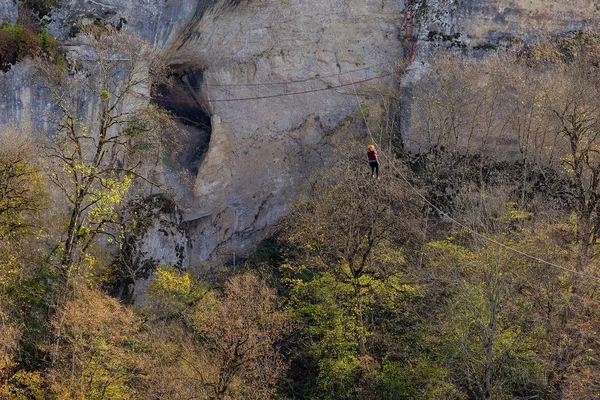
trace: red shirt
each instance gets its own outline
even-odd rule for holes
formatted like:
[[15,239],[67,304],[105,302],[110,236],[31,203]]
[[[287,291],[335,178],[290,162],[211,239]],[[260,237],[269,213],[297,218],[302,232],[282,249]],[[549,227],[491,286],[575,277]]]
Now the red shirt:
[[368,160],[371,161],[378,161],[378,158],[377,151],[373,149],[374,150],[370,150],[367,152]]

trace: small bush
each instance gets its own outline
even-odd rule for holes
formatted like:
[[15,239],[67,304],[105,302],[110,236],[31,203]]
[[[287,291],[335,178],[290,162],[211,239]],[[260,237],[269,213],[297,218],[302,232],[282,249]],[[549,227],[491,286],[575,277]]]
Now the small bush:
[[4,72],[8,71],[13,64],[22,61],[23,58],[29,55],[37,56],[41,51],[41,42],[37,34],[32,31],[21,26],[12,26],[4,24],[0,29],[0,67]]
[[37,32],[28,27],[21,25],[12,26],[4,23],[0,29],[0,70],[4,72],[8,71],[13,65],[21,61],[28,56],[35,57],[44,56],[55,62],[59,62],[63,58],[58,51],[60,44],[51,34],[44,30]]

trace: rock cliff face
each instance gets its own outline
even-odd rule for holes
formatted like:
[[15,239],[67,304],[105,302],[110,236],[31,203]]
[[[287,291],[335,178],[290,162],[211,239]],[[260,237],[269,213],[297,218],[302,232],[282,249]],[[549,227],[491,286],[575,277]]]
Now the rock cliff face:
[[[171,47],[164,49],[165,56],[179,73],[181,83],[196,82],[190,87],[190,98],[198,98],[208,113],[219,117],[217,124],[214,117],[210,146],[198,173],[190,203],[191,208],[208,212],[211,216],[188,222],[196,237],[205,237],[200,244],[201,251],[193,250],[191,255],[204,259],[216,252],[223,255],[247,252],[246,246],[257,233],[266,231],[285,213],[286,203],[312,168],[320,166],[329,152],[327,135],[358,107],[354,87],[342,85],[374,77],[401,57],[402,48],[399,35],[403,18],[401,1],[360,0],[332,1],[255,1],[238,2],[220,1],[191,22]],[[201,81],[193,78],[202,75]]]
[[439,0],[433,0],[420,3],[426,5],[416,12],[417,26],[420,48],[427,47],[433,42],[438,44],[446,42],[446,47],[450,45],[463,46],[468,49],[492,48],[508,40],[515,39],[532,41],[546,34],[557,34],[582,29],[597,29],[600,16],[600,4],[593,0],[576,0],[568,2],[557,0],[453,0],[449,1]]
[[519,37],[523,39],[535,39],[538,34],[545,33],[556,33],[586,28],[597,28],[600,11],[600,4],[594,0],[575,0],[566,2],[561,0],[529,0],[511,1],[507,0],[493,1],[478,1],[470,0],[457,4],[457,27],[475,40],[475,44],[481,44],[482,41],[497,40],[507,36]]
[[[286,204],[311,170],[320,166],[330,153],[330,134],[373,93],[370,88],[391,83],[385,74],[395,62],[406,57],[415,41],[417,65],[424,65],[428,52],[435,48],[457,48],[464,52],[479,48],[492,48],[508,38],[531,39],[541,32],[555,33],[597,26],[600,19],[600,6],[596,0],[576,0],[568,3],[558,0],[251,0],[65,0],[53,14],[48,29],[68,45],[76,19],[83,17],[99,18],[137,33],[154,45],[174,71],[173,87],[164,91],[160,102],[175,112],[190,135],[188,152],[182,165],[197,175],[191,188],[179,187],[181,205],[185,209],[183,225],[188,233],[187,260],[194,268],[208,261],[245,253],[286,211]],[[37,89],[29,84],[29,71],[26,65],[20,65],[1,76],[0,122],[44,128],[43,114],[49,108],[35,94]],[[15,21],[17,11],[13,0],[0,0],[0,20]],[[210,120],[212,128],[200,128]]]

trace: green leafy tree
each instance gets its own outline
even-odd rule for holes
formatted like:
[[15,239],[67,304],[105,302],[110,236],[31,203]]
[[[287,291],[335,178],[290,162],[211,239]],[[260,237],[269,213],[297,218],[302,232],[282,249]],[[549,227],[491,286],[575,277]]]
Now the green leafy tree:
[[446,304],[439,313],[437,324],[431,327],[441,344],[439,352],[441,363],[451,370],[456,383],[470,398],[485,399],[500,398],[517,395],[532,395],[544,391],[546,384],[544,377],[544,364],[534,355],[542,350],[538,342],[543,338],[542,326],[534,315],[529,315],[530,303],[516,293],[522,272],[521,259],[504,248],[493,245],[478,247],[473,250],[448,242],[433,242],[428,245],[428,254],[432,257],[428,266],[436,271],[437,279],[443,279],[449,290]]
[[162,155],[162,142],[169,136],[163,134],[170,126],[170,117],[150,103],[151,82],[158,72],[152,69],[160,65],[155,55],[144,41],[109,27],[92,24],[82,27],[81,39],[86,41],[86,59],[72,59],[75,70],[68,72],[46,62],[39,65],[40,75],[56,108],[53,122],[56,128],[46,151],[53,167],[51,180],[67,202],[69,209],[65,231],[60,240],[59,274],[63,283],[67,282],[72,273],[87,257],[98,235],[115,235],[118,231],[113,225],[117,219],[117,212],[136,180],[141,179],[148,181],[147,170],[141,169],[150,150]]
[[288,263],[281,266],[290,288],[290,305],[303,329],[309,355],[318,370],[316,380],[317,386],[309,389],[329,398],[369,398],[378,383],[380,355],[373,340],[375,323],[384,312],[404,307],[403,301],[417,290],[404,282],[408,278],[404,270],[407,257],[405,248],[414,249],[418,246],[418,202],[396,173],[394,167],[405,173],[402,166],[394,161],[383,165],[385,172],[380,180],[371,179],[364,156],[350,152],[346,157],[341,157],[325,176],[319,176],[312,180],[293,208],[280,237],[287,250]]
[[9,128],[0,133],[0,236],[5,240],[35,225],[35,218],[45,205],[45,183],[41,172],[37,164],[35,148],[31,141],[23,138],[20,134]]
[[31,370],[37,363],[37,353],[44,342],[45,332],[43,325],[44,319],[41,315],[45,310],[44,303],[47,299],[43,280],[48,281],[51,277],[42,273],[42,269],[37,264],[45,246],[43,233],[40,227],[44,225],[42,213],[47,204],[45,181],[38,165],[40,161],[34,144],[13,128],[4,127],[0,133],[0,392],[0,397],[20,399],[31,398],[39,399],[43,398],[41,386],[42,379],[39,373]]

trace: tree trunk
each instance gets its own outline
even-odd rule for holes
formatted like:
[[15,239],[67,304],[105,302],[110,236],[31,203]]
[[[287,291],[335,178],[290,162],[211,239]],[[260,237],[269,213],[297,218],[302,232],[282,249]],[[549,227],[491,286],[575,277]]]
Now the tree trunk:
[[493,387],[492,382],[495,364],[494,363],[493,353],[495,338],[495,330],[496,326],[499,300],[498,293],[499,288],[497,286],[498,282],[494,278],[496,275],[497,271],[495,271],[492,276],[488,277],[488,291],[487,295],[488,297],[490,318],[487,327],[484,327],[484,344],[485,360],[484,383],[484,399],[488,400],[492,398]]
[[72,266],[73,260],[73,254],[75,245],[75,241],[77,233],[77,226],[80,216],[80,211],[81,205],[79,200],[75,202],[70,218],[69,225],[67,232],[67,236],[64,242],[64,249],[63,254],[61,259],[60,274],[62,279],[68,275],[68,273]]
[[577,222],[577,238],[579,242],[577,252],[577,260],[576,269],[579,271],[583,271],[589,262],[591,245],[590,241],[592,234],[592,225],[590,212],[582,211]]
[[492,395],[492,389],[493,363],[493,352],[494,338],[493,323],[494,322],[490,321],[490,325],[486,333],[486,341],[484,345],[486,362],[485,360],[484,385],[484,399],[491,399]]
[[361,358],[367,355],[366,346],[366,336],[364,319],[362,307],[362,303],[360,293],[360,286],[357,278],[354,281],[354,291],[357,307],[356,315],[357,319],[359,332],[358,333],[358,340],[359,354]]

